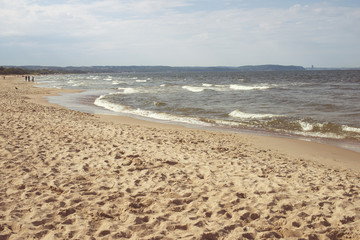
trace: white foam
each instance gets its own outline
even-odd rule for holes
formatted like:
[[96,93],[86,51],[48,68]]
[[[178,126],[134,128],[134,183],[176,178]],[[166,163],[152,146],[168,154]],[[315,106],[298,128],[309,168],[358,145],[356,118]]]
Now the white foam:
[[230,84],[230,89],[237,90],[249,91],[250,90],[263,90],[271,88],[269,87],[271,86],[259,85],[247,86],[243,85],[233,84],[231,86]]
[[183,86],[182,88],[192,92],[201,92],[205,90],[205,88],[203,87],[187,86]]
[[155,119],[160,120],[178,122],[200,125],[211,126],[211,124],[205,123],[195,118],[187,117],[176,116],[164,113],[159,113],[151,111],[139,109],[137,109],[133,111],[129,111],[129,113],[134,114],[141,116]]
[[[137,115],[139,116],[151,118],[159,120],[170,121],[192,124],[207,126],[211,126],[211,124],[203,122],[195,118],[187,117],[176,116],[164,113],[159,113],[151,111],[139,109],[132,109],[128,107],[118,104],[111,103],[106,100],[102,99],[107,95],[102,95],[95,100],[94,104],[98,106],[103,107],[109,110],[121,113]],[[117,93],[111,93],[114,94],[119,94]]]
[[334,133],[328,133],[312,132],[308,132],[294,131],[290,131],[290,133],[298,135],[301,135],[306,137],[310,137],[325,138],[339,139],[343,139],[345,137],[341,136],[340,136]]
[[123,91],[120,93],[126,94],[130,94],[137,93],[140,91],[134,88],[120,88],[122,87],[118,88],[118,90],[122,90]]
[[125,107],[121,105],[117,104],[111,103],[103,99],[106,95],[101,95],[103,96],[98,97],[94,102],[95,105],[106,108],[106,109],[117,112],[121,112],[125,111]]
[[276,117],[279,115],[267,114],[260,114],[248,113],[242,112],[238,110],[233,110],[229,115],[229,116],[237,118],[246,119],[258,119],[271,118]]
[[147,80],[136,80],[136,82],[142,83],[147,82]]
[[215,120],[216,123],[220,125],[236,126],[238,126],[245,125],[245,124],[238,122],[223,120]]
[[298,121],[303,131],[309,131],[313,130],[313,126],[314,128],[313,124],[306,122],[300,121],[300,120]]
[[348,126],[344,125],[346,126],[342,126],[342,130],[344,131],[351,132],[360,133],[360,128],[352,127]]
[[122,81],[115,80],[113,81],[112,82],[113,86],[114,85],[122,83],[125,83]]
[[213,86],[212,84],[208,84],[204,83],[206,84],[202,84],[202,87],[196,86],[183,86],[182,88],[192,92],[201,92],[205,90],[209,90],[221,92],[219,91],[228,91],[228,87],[224,85],[217,85]]

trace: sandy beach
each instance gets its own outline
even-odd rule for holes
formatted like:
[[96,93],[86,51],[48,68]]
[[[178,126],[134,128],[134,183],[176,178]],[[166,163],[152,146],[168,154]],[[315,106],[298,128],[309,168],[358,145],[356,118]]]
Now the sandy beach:
[[35,88],[20,77],[0,78],[0,239],[207,239],[360,239],[360,153],[322,144],[289,139],[191,129],[180,126],[152,123],[125,117],[103,116],[73,111],[47,102],[43,96],[56,94],[60,89]]

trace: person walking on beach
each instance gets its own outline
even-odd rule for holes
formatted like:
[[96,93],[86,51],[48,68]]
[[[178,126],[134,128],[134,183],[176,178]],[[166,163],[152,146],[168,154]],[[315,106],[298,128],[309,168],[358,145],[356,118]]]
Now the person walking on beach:
[[32,82],[34,82],[34,76],[32,76]]

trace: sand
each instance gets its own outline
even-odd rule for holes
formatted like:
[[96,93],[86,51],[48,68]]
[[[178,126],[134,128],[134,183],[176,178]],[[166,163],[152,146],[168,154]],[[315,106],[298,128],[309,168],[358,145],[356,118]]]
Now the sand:
[[360,154],[331,146],[308,142],[286,139],[191,129],[179,126],[148,123],[130,118],[102,116],[73,111],[46,102],[41,96],[52,94],[60,90],[35,88],[32,83],[26,83],[20,78],[8,77],[4,80],[1,76],[0,83],[0,239],[279,239],[360,239]]

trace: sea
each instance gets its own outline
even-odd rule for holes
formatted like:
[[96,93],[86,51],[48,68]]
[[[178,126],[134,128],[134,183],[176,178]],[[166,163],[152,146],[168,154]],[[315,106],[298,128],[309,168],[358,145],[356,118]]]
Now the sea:
[[306,71],[267,71],[237,72],[175,72],[147,73],[131,72],[104,74],[87,74],[45,75],[36,77],[37,86],[64,89],[77,89],[82,91],[78,93],[69,93],[48,97],[50,102],[62,105],[68,108],[89,113],[124,115],[147,120],[185,125],[202,128],[235,132],[250,132],[255,134],[280,136],[327,143],[360,152],[360,71],[342,70]]

